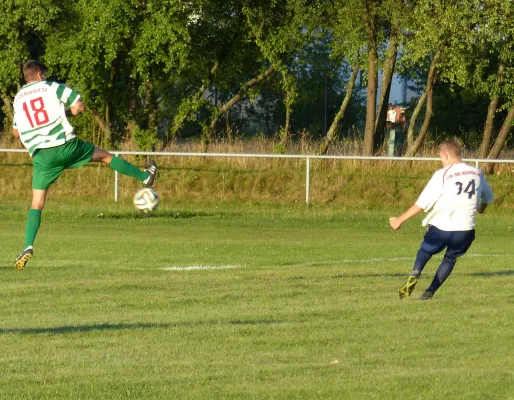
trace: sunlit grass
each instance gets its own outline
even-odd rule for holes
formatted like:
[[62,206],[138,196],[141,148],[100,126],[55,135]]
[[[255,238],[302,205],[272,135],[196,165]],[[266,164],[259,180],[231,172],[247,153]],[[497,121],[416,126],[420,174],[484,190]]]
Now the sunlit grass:
[[[0,327],[0,399],[29,399],[394,399],[399,398],[508,399],[514,390],[513,318],[514,282],[512,239],[514,213],[495,209],[479,218],[476,242],[432,301],[398,301],[396,291],[409,271],[423,233],[417,218],[395,233],[387,227],[387,217],[399,208],[374,209],[253,203],[176,203],[164,200],[157,213],[144,217],[135,213],[129,203],[51,199],[44,215],[33,258],[22,273],[10,268],[22,244],[27,205],[5,204],[0,206],[2,252],[0,258],[2,323]],[[428,285],[440,258],[434,257],[414,294],[414,299]]]

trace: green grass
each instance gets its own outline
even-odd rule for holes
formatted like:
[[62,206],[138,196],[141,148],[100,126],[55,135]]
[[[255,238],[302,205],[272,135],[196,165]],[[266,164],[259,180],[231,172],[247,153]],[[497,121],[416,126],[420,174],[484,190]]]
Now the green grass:
[[[399,209],[346,209],[342,207],[309,207],[265,204],[163,203],[157,213],[143,219],[127,204],[112,205],[109,201],[49,200],[35,248],[35,256],[23,272],[12,270],[12,264],[23,243],[26,204],[7,202],[0,206],[0,275],[0,399],[382,399],[513,399],[514,387],[514,275],[512,242],[514,213],[494,209],[479,218],[476,242],[432,301],[398,301],[397,290],[407,275],[424,232],[416,218],[396,232],[387,227],[387,218]],[[413,297],[417,297],[430,281],[441,257],[436,257],[429,263]],[[214,269],[182,269],[202,266]]]

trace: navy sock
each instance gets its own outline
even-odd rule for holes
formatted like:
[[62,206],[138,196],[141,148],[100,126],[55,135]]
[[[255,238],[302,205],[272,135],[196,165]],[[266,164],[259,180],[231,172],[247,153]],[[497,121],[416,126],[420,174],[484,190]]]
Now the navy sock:
[[414,265],[413,270],[411,274],[416,276],[419,277],[424,268],[430,259],[431,259],[432,255],[428,253],[421,248],[418,251]]
[[434,277],[432,282],[427,290],[427,291],[434,292],[441,286],[451,273],[456,263],[456,259],[453,259],[444,257],[444,258],[437,271]]

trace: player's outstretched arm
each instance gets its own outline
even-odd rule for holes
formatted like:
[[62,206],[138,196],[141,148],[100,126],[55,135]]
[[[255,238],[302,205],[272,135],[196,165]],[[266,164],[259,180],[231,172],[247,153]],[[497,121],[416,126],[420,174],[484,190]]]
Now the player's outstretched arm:
[[389,220],[390,225],[394,230],[398,230],[402,225],[404,222],[418,214],[422,212],[423,208],[420,207],[415,204],[414,204],[405,212],[399,216],[397,217],[390,217]]

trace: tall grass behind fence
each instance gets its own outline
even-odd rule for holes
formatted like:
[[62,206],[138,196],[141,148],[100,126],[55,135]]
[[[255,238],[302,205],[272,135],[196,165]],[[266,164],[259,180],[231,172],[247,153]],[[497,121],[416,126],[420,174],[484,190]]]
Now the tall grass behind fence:
[[[225,202],[256,202],[305,203],[305,187],[306,163],[304,159],[277,159],[238,157],[229,158],[194,156],[158,156],[159,171],[156,188],[164,202],[200,202],[204,201]],[[413,203],[434,171],[441,165],[434,161],[375,161],[324,159],[311,159],[311,203],[316,204],[327,204],[368,207],[397,205],[403,207]],[[54,199],[77,198],[87,198],[97,201],[114,201],[114,173],[110,168],[100,164],[92,163],[78,169],[66,171],[51,188],[50,195]],[[4,200],[28,200],[30,196],[32,167],[30,159],[26,153],[0,153],[0,194]],[[495,207],[514,208],[514,165],[504,164],[493,174],[488,177],[496,196]],[[134,179],[119,175],[119,199],[122,204],[130,202],[134,192],[142,185]],[[142,168],[146,164],[143,156],[122,156]]]

